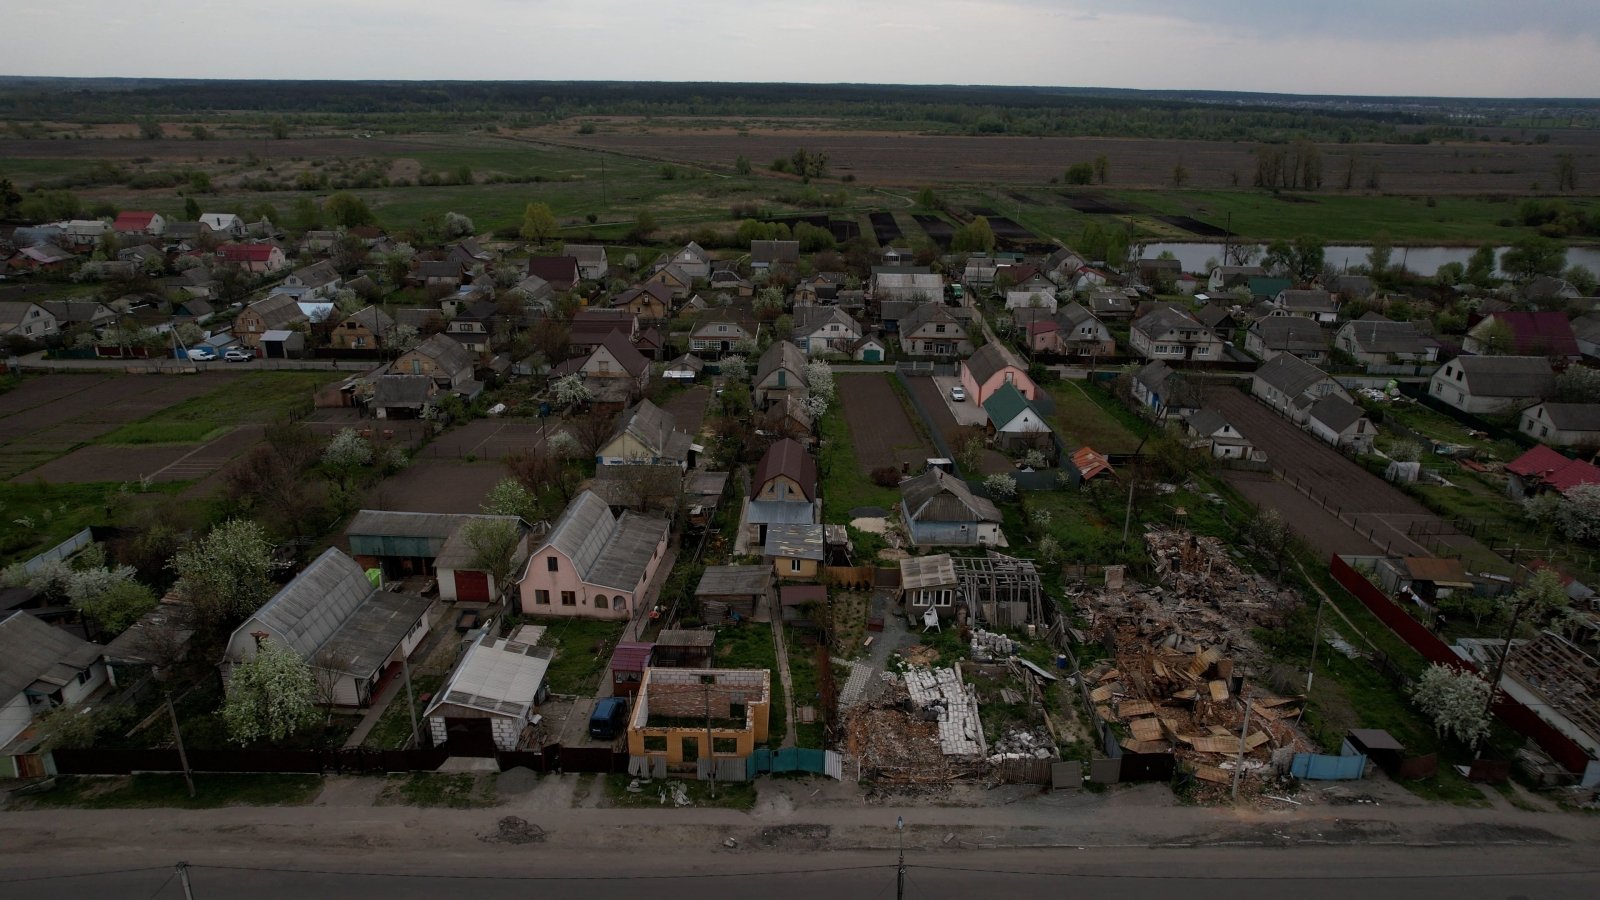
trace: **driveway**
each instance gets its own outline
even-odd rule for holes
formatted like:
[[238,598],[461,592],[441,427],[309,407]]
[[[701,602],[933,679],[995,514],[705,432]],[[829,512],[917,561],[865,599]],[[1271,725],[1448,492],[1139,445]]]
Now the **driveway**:
[[951,396],[951,389],[961,384],[959,376],[933,376],[932,380],[937,387],[942,401],[954,420],[961,426],[984,426],[987,422],[987,414],[980,404],[973,397],[957,402]]

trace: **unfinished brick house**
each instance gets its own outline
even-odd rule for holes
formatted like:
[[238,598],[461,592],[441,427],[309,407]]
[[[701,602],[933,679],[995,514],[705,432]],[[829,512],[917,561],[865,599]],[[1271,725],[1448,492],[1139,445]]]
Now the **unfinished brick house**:
[[679,669],[647,667],[633,709],[628,732],[628,752],[635,760],[646,759],[652,772],[664,764],[669,770],[698,765],[701,759],[747,759],[768,736],[771,695],[771,674],[769,670]]

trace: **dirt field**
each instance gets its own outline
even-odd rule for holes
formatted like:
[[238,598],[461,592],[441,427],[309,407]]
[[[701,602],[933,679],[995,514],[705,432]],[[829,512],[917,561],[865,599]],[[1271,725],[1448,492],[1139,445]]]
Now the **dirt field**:
[[[1216,387],[1207,393],[1207,403],[1224,413],[1228,420],[1267,454],[1268,460],[1280,477],[1304,488],[1281,485],[1270,493],[1256,487],[1261,505],[1279,509],[1286,519],[1308,542],[1330,554],[1363,541],[1402,554],[1432,556],[1434,552],[1408,537],[1407,529],[1418,522],[1439,528],[1440,518],[1393,486],[1380,479],[1248,395],[1230,387]],[[1476,556],[1490,555],[1486,548],[1461,534],[1444,538],[1452,546]],[[1335,513],[1316,516],[1308,510],[1320,512],[1321,500]],[[1337,534],[1335,515],[1344,517],[1343,536]],[[1309,491],[1317,500],[1305,500],[1303,491]]]
[[499,461],[460,462],[431,460],[417,462],[375,488],[366,499],[364,508],[403,511],[445,513],[477,513],[488,490],[509,472]]
[[[1049,137],[980,137],[792,129],[652,127],[631,122],[625,129],[578,136],[569,129],[552,127],[533,134],[551,142],[650,158],[730,167],[741,154],[756,163],[790,155],[799,147],[827,152],[834,175],[852,174],[860,182],[914,186],[928,183],[997,182],[1043,184],[1059,176],[1068,164],[1104,154],[1111,160],[1111,187],[1170,187],[1173,169],[1180,162],[1189,171],[1188,188],[1249,187],[1255,171],[1254,143],[1156,139]],[[1362,163],[1380,166],[1383,191],[1405,193],[1526,193],[1532,181],[1552,182],[1559,153],[1576,152],[1583,172],[1593,171],[1600,148],[1600,133],[1560,132],[1547,144],[1468,142],[1452,144],[1322,144],[1325,185],[1338,186],[1344,175],[1343,160],[1353,151]],[[1583,193],[1600,192],[1600,181],[1579,177]]]
[[470,456],[476,459],[497,461],[522,449],[539,444],[545,431],[557,428],[559,423],[553,420],[545,425],[535,422],[479,419],[450,430],[438,437],[422,450],[418,457],[432,459],[465,459]]
[[910,464],[914,472],[920,470],[926,459],[934,455],[933,448],[923,441],[890,385],[891,374],[884,373],[868,374],[841,374],[836,376],[837,390],[850,431],[858,462],[865,470]]
[[663,409],[674,416],[678,429],[683,431],[694,437],[698,437],[702,428],[711,394],[710,387],[703,385],[697,385],[675,395],[664,405]]
[[304,159],[382,156],[437,149],[442,142],[422,138],[415,140],[394,139],[312,138],[273,140],[227,138],[203,142],[180,140],[150,141],[133,138],[114,138],[87,140],[0,139],[0,159],[11,158],[137,159],[146,158],[194,161],[198,155],[210,159],[255,156],[265,159]]

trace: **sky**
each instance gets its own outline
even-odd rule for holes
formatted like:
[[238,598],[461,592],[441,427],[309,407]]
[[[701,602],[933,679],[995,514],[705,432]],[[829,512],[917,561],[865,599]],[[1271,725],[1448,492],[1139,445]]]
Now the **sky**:
[[290,0],[139,5],[120,0],[74,0],[69,9],[34,2],[6,12],[6,47],[0,75],[330,79],[591,80],[818,82],[1029,85],[1338,94],[1518,97],[1593,97],[1600,93],[1600,7],[1592,0],[1025,0],[575,0]]

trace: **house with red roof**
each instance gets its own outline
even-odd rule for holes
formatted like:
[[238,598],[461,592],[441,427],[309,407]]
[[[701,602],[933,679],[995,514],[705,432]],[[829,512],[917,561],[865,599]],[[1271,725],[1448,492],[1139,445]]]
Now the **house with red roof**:
[[528,259],[527,274],[531,276],[537,276],[548,282],[556,291],[570,291],[581,278],[579,264],[576,258],[571,256],[535,256]]
[[119,213],[112,225],[113,230],[120,234],[144,234],[158,236],[163,234],[166,229],[165,218],[158,213],[150,211],[124,211]]
[[215,258],[219,263],[239,268],[247,272],[258,274],[267,274],[279,271],[289,266],[289,261],[281,248],[271,243],[226,243],[216,247]]
[[1578,360],[1581,354],[1570,320],[1565,313],[1557,311],[1542,312],[1504,311],[1488,315],[1468,331],[1463,346],[1469,353],[1532,356]]
[[1572,459],[1544,445],[1539,445],[1505,465],[1508,476],[1508,494],[1515,499],[1521,499],[1552,491],[1561,495],[1583,484],[1600,484],[1600,468],[1586,461]]

